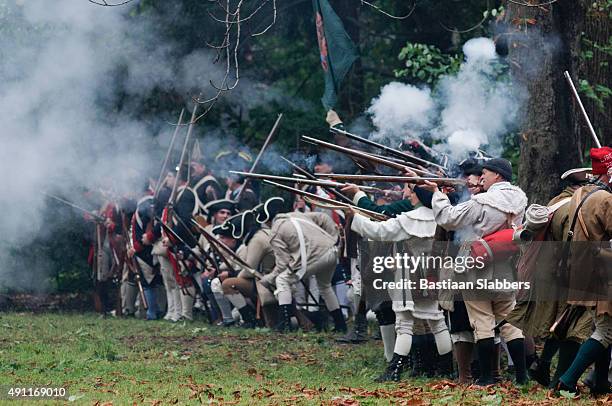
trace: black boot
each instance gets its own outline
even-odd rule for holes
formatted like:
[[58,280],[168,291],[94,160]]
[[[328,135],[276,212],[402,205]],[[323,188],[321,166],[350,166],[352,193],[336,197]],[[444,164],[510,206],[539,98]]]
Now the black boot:
[[516,382],[517,384],[522,385],[526,384],[528,381],[526,370],[526,361],[525,354],[524,339],[521,338],[512,340],[506,343],[507,345],[509,354],[513,361],[515,370]]
[[379,382],[396,381],[394,382],[400,381],[402,372],[404,371],[406,363],[408,357],[404,356],[394,353],[392,359],[389,363],[387,368],[385,372],[374,380],[377,382]]
[[341,309],[339,308],[330,313],[333,319],[334,323],[334,332],[339,333],[346,333],[347,331],[347,327],[345,319]]
[[439,360],[439,356],[435,342],[434,334],[428,333],[424,335],[425,341],[425,375],[429,378],[436,376],[437,371],[437,367]]
[[438,356],[438,359],[436,371],[436,375],[440,377],[447,378],[453,378],[454,376],[453,355],[452,351],[448,352],[448,353]]
[[551,382],[550,377],[550,369],[551,363],[540,359],[534,366],[527,371],[531,379],[534,380],[544,387],[549,387]]
[[479,360],[478,361],[480,375],[478,379],[475,383],[479,386],[487,386],[495,383],[495,382],[492,376],[492,357],[494,356],[495,350],[494,338],[488,338],[486,339],[478,340],[476,346]]
[[257,323],[255,310],[250,306],[248,305],[238,310],[242,318],[243,322],[242,326],[246,328],[255,328]]
[[425,336],[421,335],[414,335],[410,354],[412,354],[412,369],[410,375],[412,377],[418,377],[424,375],[426,372],[426,355],[425,353],[426,349],[424,344]]
[[576,356],[580,347],[580,344],[574,341],[570,340],[565,340],[560,342],[559,347],[559,355],[557,364],[557,368],[551,383],[549,387],[555,388],[559,382],[559,378],[565,373],[572,363]]
[[336,342],[343,343],[350,343],[357,344],[368,341],[367,334],[367,320],[365,315],[358,313],[355,318],[353,329],[344,336],[336,339]]
[[291,319],[291,314],[292,314],[291,310],[292,304],[286,305],[279,305],[278,323],[276,329],[280,332],[286,332],[292,330]]
[[595,362],[594,369],[594,385],[590,387],[590,391],[591,395],[595,396],[606,395],[611,393],[610,388],[610,383],[608,380],[608,376],[610,361],[610,355],[611,347],[608,347],[607,351],[602,352]]
[[321,311],[317,311],[313,312],[307,312],[306,314],[308,318],[312,323],[314,327],[317,332],[322,332],[326,330],[327,320],[327,314]]

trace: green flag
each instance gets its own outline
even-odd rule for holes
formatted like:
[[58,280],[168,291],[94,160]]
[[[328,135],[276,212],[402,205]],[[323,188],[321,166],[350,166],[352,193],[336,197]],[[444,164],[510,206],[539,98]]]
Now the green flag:
[[325,92],[321,100],[324,106],[328,110],[333,109],[337,101],[337,93],[340,85],[345,76],[358,56],[357,48],[345,30],[341,20],[336,14],[327,0],[313,0],[316,23],[316,28],[319,46],[321,63],[325,74]]

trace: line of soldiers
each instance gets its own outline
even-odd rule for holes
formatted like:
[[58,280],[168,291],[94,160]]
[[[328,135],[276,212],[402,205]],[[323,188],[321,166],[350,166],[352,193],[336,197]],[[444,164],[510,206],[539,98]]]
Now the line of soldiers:
[[[546,221],[530,215],[537,211],[518,187],[512,185],[513,167],[505,158],[470,159],[457,166],[466,182],[466,188],[440,188],[437,183],[405,184],[398,200],[398,191],[371,197],[352,184],[339,190],[320,186],[307,187],[314,194],[335,200],[342,196],[352,201],[354,209],[330,207],[297,197],[292,203],[276,196],[259,203],[259,188],[241,176],[227,174],[225,194],[218,179],[203,162],[191,161],[189,171],[169,172],[161,188],[147,188],[136,202],[107,202],[99,213],[105,220],[98,223],[91,257],[102,310],[114,308],[107,294],[112,274],[121,275],[121,313],[133,314],[137,308],[146,309],[146,319],[194,320],[193,308],[204,311],[210,321],[221,325],[266,326],[285,332],[297,328],[323,330],[331,320],[335,332],[347,333],[337,341],[356,344],[367,340],[367,315],[370,310],[376,315],[388,365],[378,381],[399,381],[404,371],[411,369],[411,375],[454,376],[456,361],[459,382],[468,384],[477,376],[477,385],[493,385],[501,379],[500,354],[505,350],[513,364],[517,384],[524,384],[530,378],[562,390],[576,391],[576,382],[589,365],[596,362],[591,388],[594,393],[607,393],[612,328],[609,301],[522,300],[517,290],[490,288],[485,296],[449,290],[436,292],[402,290],[402,297],[372,294],[374,256],[409,252],[411,256],[436,255],[457,257],[466,256],[466,242],[484,241],[481,246],[496,247],[489,236],[528,234],[537,241],[589,241],[601,243],[599,252],[581,251],[568,244],[568,252],[535,252],[539,257],[562,258],[568,267],[569,285],[591,293],[610,280],[601,270],[606,269],[612,236],[611,148],[592,149],[593,168],[568,171],[561,178],[572,184],[546,206]],[[554,286],[555,269],[541,269],[528,249],[520,255],[495,253],[504,261],[492,261],[477,276],[488,281],[514,279],[518,268],[507,257],[519,257],[518,278],[533,281],[533,273],[547,275]],[[434,274],[424,268],[415,274],[434,279],[445,275],[456,281],[468,280],[475,275],[445,266]],[[335,159],[320,158],[315,173],[333,173]],[[390,220],[374,222],[359,209],[385,214]],[[233,168],[243,170],[243,155],[229,154]],[[558,350],[560,355],[555,376],[550,378],[551,359]],[[431,160],[431,152],[410,143],[407,147]],[[399,267],[393,274],[397,281],[414,276]],[[545,339],[544,350],[538,359],[533,339]],[[341,128],[342,122],[333,114],[327,118],[331,127]],[[346,318],[354,314],[353,329],[347,332]],[[409,169],[404,175],[416,177]]]

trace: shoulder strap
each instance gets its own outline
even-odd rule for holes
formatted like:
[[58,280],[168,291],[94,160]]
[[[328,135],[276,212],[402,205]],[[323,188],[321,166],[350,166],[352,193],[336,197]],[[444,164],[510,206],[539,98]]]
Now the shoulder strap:
[[[579,214],[581,209],[583,205],[590,196],[596,192],[603,189],[599,187],[590,192],[582,198],[577,206],[571,222],[565,242],[563,248],[561,259],[561,264],[559,268],[560,272],[565,272],[567,269],[567,265],[569,257],[571,242],[574,236],[574,231]],[[579,198],[581,196],[583,189],[581,189],[577,192],[580,193]]]
[[298,278],[301,279],[305,274],[307,270],[307,256],[305,239],[303,233],[302,229],[297,218],[291,217],[290,220],[296,230],[298,236],[300,247],[301,267],[297,274]]

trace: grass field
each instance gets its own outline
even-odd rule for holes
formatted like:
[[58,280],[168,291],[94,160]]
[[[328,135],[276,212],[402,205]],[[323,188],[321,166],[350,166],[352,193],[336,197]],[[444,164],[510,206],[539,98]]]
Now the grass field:
[[[484,390],[458,386],[446,381],[404,379],[400,384],[374,384],[373,379],[383,368],[382,343],[374,341],[358,346],[336,345],[329,335],[296,333],[280,335],[274,333],[233,328],[210,327],[202,322],[170,324],[162,321],[148,322],[131,319],[104,319],[92,314],[54,314],[4,313],[0,316],[0,387],[54,386],[66,388],[71,399],[56,402],[40,401],[31,404],[147,405],[178,404],[280,404],[374,405],[383,404],[424,405],[429,404],[492,404],[593,404],[587,395],[580,401],[554,398],[537,384],[517,389],[508,384]],[[2,400],[2,404],[14,405],[22,402]]]

